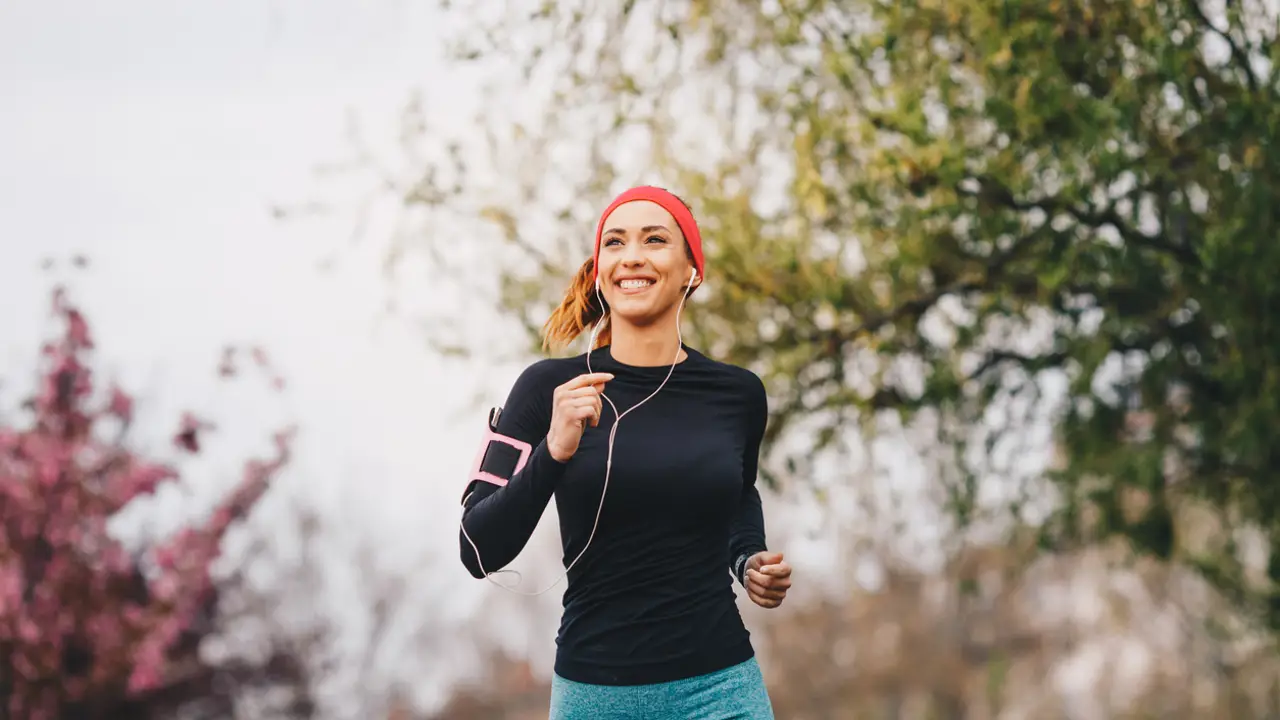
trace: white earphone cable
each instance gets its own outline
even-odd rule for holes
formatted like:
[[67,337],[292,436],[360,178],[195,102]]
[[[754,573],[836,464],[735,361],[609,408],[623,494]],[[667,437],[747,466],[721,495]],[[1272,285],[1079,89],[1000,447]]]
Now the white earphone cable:
[[[512,593],[529,596],[538,596],[552,589],[567,577],[568,573],[585,554],[596,534],[610,477],[615,438],[621,419],[657,395],[671,377],[678,362],[683,345],[680,318],[684,304],[693,287],[693,283],[697,276],[696,266],[691,272],[690,280],[679,303],[676,316],[677,340],[676,354],[666,376],[658,388],[621,414],[611,399],[604,393],[600,394],[615,412],[615,421],[610,430],[607,447],[605,475],[600,500],[592,530],[582,550],[566,568],[564,573],[549,586],[537,592],[518,591],[514,586],[507,586],[493,579],[494,575],[509,573],[516,576],[515,584],[519,583],[522,576],[517,570],[503,569],[491,572],[485,571],[478,549],[460,520],[460,531],[474,550],[478,566],[485,577],[499,587]],[[588,374],[592,372],[590,360],[598,334],[608,316],[603,315],[593,328],[586,356]],[[594,288],[602,309],[604,304],[598,277]],[[464,506],[470,494],[463,501]]]

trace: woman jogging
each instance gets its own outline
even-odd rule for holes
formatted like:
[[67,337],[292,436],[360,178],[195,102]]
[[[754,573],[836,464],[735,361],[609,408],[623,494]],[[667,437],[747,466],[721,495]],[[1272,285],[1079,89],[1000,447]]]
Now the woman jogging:
[[759,450],[768,412],[763,382],[750,371],[710,359],[681,341],[679,319],[685,300],[705,276],[702,241],[693,215],[680,199],[660,188],[638,187],[623,193],[603,212],[596,232],[594,257],[586,261],[544,330],[547,347],[566,345],[594,325],[599,334],[586,355],[537,361],[520,374],[501,411],[491,415],[488,441],[465,493],[460,541],[462,562],[475,578],[484,578],[512,561],[524,547],[553,495],[556,499],[567,577],[552,688],[551,720],[773,719],[769,698],[731,587],[736,578],[754,603],[770,609],[783,603],[792,571],[779,552],[768,552],[756,479]]

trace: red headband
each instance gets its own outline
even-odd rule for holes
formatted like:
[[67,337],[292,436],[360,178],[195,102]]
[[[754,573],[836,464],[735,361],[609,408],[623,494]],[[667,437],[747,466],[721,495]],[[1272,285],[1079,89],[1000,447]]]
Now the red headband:
[[627,190],[613,200],[600,217],[595,238],[595,248],[593,257],[594,277],[599,278],[599,255],[604,224],[609,215],[619,206],[629,202],[641,200],[654,202],[670,213],[682,232],[693,255],[694,263],[700,277],[705,276],[703,251],[700,233],[696,222],[691,212],[679,198],[664,189],[650,186],[641,186]]

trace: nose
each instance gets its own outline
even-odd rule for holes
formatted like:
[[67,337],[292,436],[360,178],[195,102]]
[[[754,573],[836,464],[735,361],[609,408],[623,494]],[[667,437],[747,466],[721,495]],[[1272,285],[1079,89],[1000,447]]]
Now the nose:
[[642,265],[644,261],[640,246],[640,243],[632,242],[626,242],[619,262],[625,267],[633,268]]

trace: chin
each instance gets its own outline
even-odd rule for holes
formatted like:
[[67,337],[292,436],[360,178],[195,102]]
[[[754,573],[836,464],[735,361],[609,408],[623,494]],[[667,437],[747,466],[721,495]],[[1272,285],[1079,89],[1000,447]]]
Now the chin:
[[611,314],[615,320],[636,327],[644,327],[652,325],[662,320],[665,315],[669,314],[670,308],[665,311],[652,306],[640,307],[624,307],[611,307]]
[[644,324],[652,318],[654,314],[651,308],[635,306],[629,303],[623,303],[616,305],[611,305],[610,309],[610,313],[612,317],[619,321],[631,324]]

